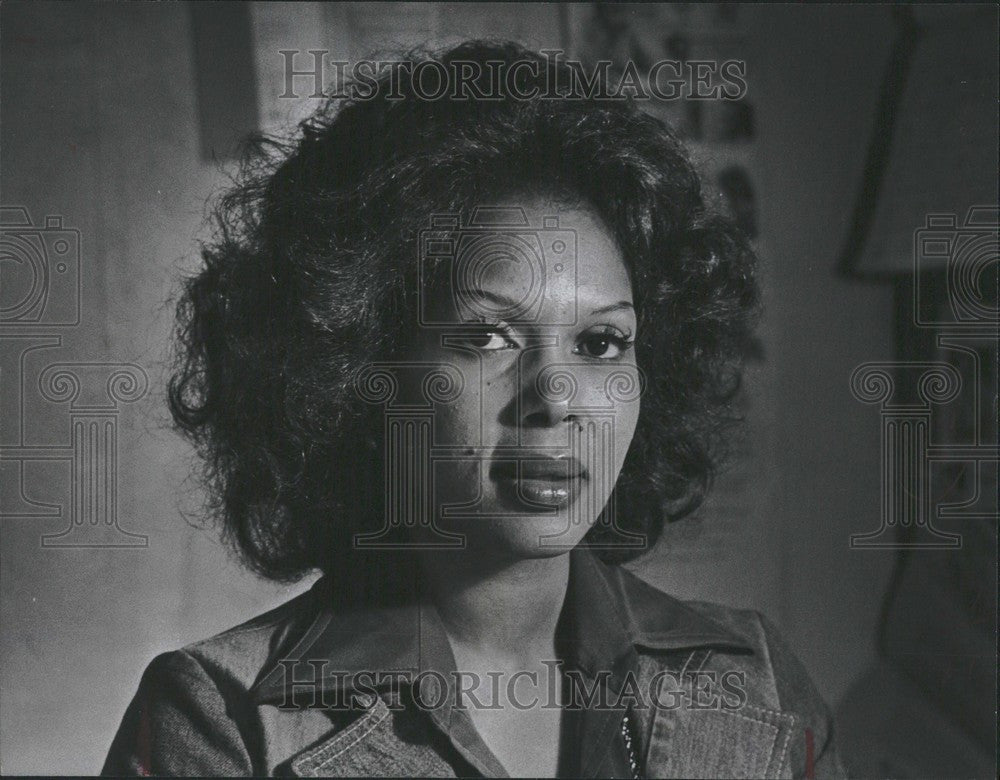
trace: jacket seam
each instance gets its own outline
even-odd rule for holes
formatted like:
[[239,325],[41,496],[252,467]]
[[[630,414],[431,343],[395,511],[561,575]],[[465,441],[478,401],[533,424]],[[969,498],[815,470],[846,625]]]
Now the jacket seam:
[[770,645],[770,637],[765,625],[762,613],[758,610],[754,610],[753,613],[756,620],[762,641],[761,646],[770,676],[778,711],[791,718],[791,726],[780,755],[777,770],[779,774],[785,765],[786,757],[790,755],[788,749],[790,744],[791,732],[795,727],[796,718],[794,714],[786,710],[777,682]]
[[246,737],[240,725],[231,715],[233,708],[229,699],[224,693],[219,681],[198,656],[184,649],[176,651],[178,655],[188,659],[196,666],[198,672],[193,672],[188,669],[180,669],[181,672],[192,679],[207,680],[222,703],[229,723],[238,737],[239,747],[243,757],[253,772],[257,763],[250,753]]
[[756,620],[761,639],[761,647],[769,674],[774,697],[779,711],[784,711],[785,704],[782,699],[777,682],[770,645],[770,638],[764,623],[763,616],[760,611],[754,610],[753,613]]
[[789,753],[788,749],[790,745],[791,735],[796,730],[796,716],[791,713],[782,713],[787,715],[790,719],[790,723],[788,731],[785,736],[777,767],[777,771],[780,772],[785,765],[786,757]]

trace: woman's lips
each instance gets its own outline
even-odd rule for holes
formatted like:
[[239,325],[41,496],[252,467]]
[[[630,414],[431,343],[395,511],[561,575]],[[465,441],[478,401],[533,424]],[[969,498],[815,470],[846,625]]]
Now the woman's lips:
[[491,464],[489,474],[491,479],[508,499],[513,499],[520,505],[540,505],[559,507],[567,505],[580,495],[583,480],[587,479],[587,472],[577,458],[539,458],[536,454],[534,458],[523,456],[495,457]]

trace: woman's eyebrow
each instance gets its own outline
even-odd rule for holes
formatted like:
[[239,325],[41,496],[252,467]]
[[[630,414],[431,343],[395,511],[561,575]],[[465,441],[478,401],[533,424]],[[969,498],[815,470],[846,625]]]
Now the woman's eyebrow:
[[[519,302],[501,294],[477,288],[462,288],[454,291],[460,295],[476,299],[485,299],[498,306],[508,309],[517,309],[523,305],[523,301]],[[622,300],[617,302],[596,308],[590,311],[590,315],[598,315],[618,311],[635,309],[631,301]]]
[[523,305],[523,301],[519,302],[501,294],[495,293],[479,288],[459,288],[454,291],[460,296],[473,299],[483,299],[489,301],[497,306],[507,309],[516,309]]
[[605,306],[592,310],[590,314],[603,314],[615,311],[630,309],[634,309],[633,303],[623,300],[616,303]]

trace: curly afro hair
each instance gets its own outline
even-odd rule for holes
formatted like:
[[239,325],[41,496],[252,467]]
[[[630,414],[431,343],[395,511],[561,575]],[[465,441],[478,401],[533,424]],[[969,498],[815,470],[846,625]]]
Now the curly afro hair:
[[[508,42],[469,41],[441,53],[411,53],[410,61],[439,63],[452,72],[457,63],[534,63],[514,70],[516,91],[496,99],[425,100],[407,69],[385,73],[365,95],[327,99],[290,140],[257,139],[250,145],[236,182],[214,207],[214,232],[202,248],[203,268],[185,282],[177,313],[177,363],[168,388],[172,418],[203,455],[212,511],[244,563],[263,576],[289,582],[317,568],[331,574],[350,566],[353,535],[382,526],[382,412],[358,397],[353,380],[372,361],[398,359],[417,315],[417,236],[432,213],[455,213],[511,193],[547,194],[588,204],[616,238],[631,276],[637,319],[636,359],[646,378],[637,430],[615,489],[619,528],[656,540],[665,521],[683,517],[702,503],[731,424],[741,360],[758,308],[754,253],[744,235],[705,204],[699,177],[674,132],[629,101],[566,93],[552,100],[551,84],[572,84],[567,65]],[[586,538],[596,542],[609,528],[598,522]],[[625,555],[606,550],[605,559],[623,560]]]

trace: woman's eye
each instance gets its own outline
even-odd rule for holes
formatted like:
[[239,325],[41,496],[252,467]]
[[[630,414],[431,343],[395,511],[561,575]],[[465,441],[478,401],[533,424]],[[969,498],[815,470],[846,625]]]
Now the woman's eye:
[[488,326],[466,335],[466,342],[471,346],[484,351],[495,351],[516,348],[516,344],[504,328],[497,326]]
[[618,357],[632,346],[632,342],[622,335],[614,332],[600,332],[586,335],[578,342],[578,346],[574,351],[587,357],[606,359],[613,359]]

